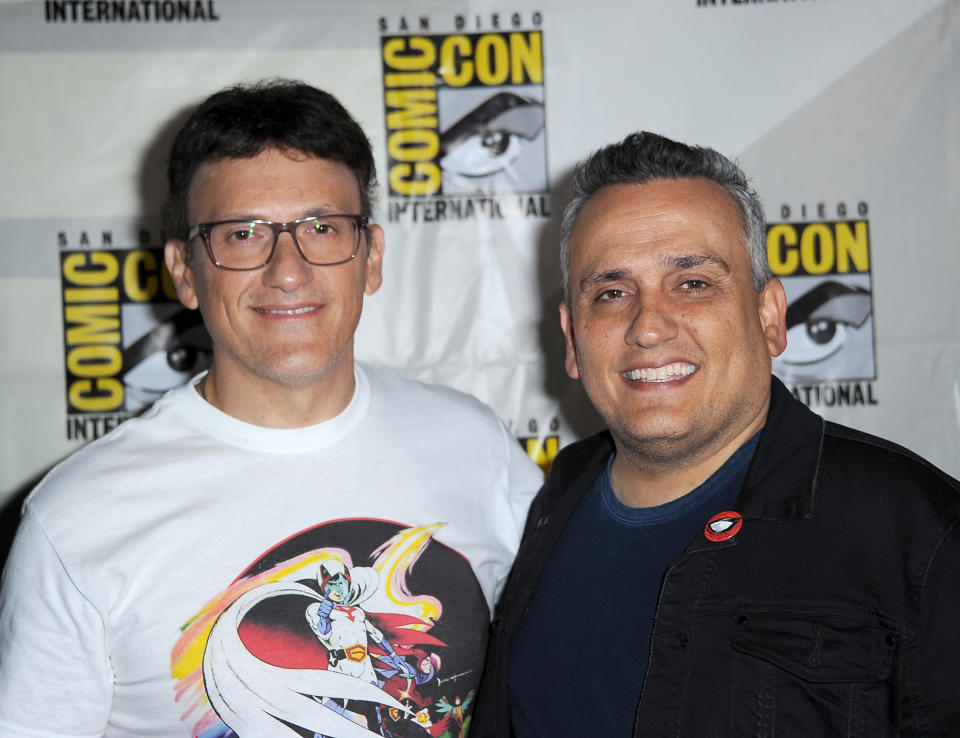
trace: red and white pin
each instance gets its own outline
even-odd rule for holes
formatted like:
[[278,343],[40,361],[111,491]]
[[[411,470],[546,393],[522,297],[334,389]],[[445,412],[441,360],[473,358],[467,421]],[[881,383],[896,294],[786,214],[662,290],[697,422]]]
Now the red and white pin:
[[705,526],[704,531],[705,537],[712,542],[720,542],[729,540],[736,536],[742,528],[743,520],[742,515],[735,511],[726,511],[717,514],[710,518]]

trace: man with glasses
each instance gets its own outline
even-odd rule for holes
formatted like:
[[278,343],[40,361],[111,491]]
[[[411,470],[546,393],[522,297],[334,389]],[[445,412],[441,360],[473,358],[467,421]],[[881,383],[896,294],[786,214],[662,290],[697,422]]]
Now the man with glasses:
[[[275,81],[227,89],[205,100],[179,132],[170,154],[167,265],[183,305],[200,311],[214,347],[209,371],[164,396],[147,413],[83,449],[55,469],[29,497],[4,577],[0,616],[0,735],[335,736],[422,735],[417,713],[439,722],[438,704],[469,704],[479,679],[490,611],[517,547],[527,505],[540,482],[539,472],[495,415],[472,398],[353,361],[353,339],[364,297],[380,288],[385,235],[370,219],[375,175],[370,145],[359,126],[332,96],[299,82]],[[332,589],[329,571],[343,573]],[[335,649],[323,639],[338,633]]]

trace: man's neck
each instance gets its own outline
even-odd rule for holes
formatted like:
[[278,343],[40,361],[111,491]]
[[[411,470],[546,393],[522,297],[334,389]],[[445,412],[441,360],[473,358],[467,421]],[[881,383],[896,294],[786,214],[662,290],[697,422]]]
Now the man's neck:
[[766,412],[762,417],[725,442],[719,443],[716,448],[686,454],[678,453],[674,456],[644,454],[640,449],[631,449],[615,438],[616,455],[611,466],[611,484],[618,499],[626,505],[633,507],[652,507],[664,504],[680,498],[697,488],[713,475],[726,461],[764,425]]
[[332,419],[345,409],[353,397],[355,389],[354,364],[351,356],[344,356],[326,373],[314,382],[300,386],[244,372],[230,371],[214,362],[197,389],[205,400],[225,413],[244,422],[268,428],[286,429],[310,426]]

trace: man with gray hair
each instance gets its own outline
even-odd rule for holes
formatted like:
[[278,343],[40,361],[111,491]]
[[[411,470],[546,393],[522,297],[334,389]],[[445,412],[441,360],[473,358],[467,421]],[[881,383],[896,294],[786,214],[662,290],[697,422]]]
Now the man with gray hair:
[[887,441],[822,420],[794,398],[771,373],[771,362],[786,346],[784,290],[767,266],[763,209],[739,167],[711,149],[687,146],[653,134],[640,132],[595,153],[576,170],[572,201],[564,214],[561,239],[564,294],[559,316],[566,343],[566,371],[582,385],[609,429],[562,450],[530,512],[522,544],[496,613],[471,736],[806,736],[955,735],[960,721],[960,692],[954,673],[960,651],[960,592],[955,579],[960,566],[960,483],[909,452]]

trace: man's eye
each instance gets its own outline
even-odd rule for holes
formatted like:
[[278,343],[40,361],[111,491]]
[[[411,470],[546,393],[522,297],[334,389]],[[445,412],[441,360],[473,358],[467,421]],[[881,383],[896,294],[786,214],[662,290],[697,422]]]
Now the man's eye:
[[681,285],[681,289],[687,291],[699,291],[705,289],[709,286],[705,280],[699,279],[691,279],[684,281]]
[[610,289],[602,292],[596,298],[598,302],[610,301],[618,299],[622,297],[626,294],[623,290],[617,289]]
[[231,242],[248,242],[259,239],[260,237],[259,229],[246,228],[242,228],[228,232],[227,239]]

